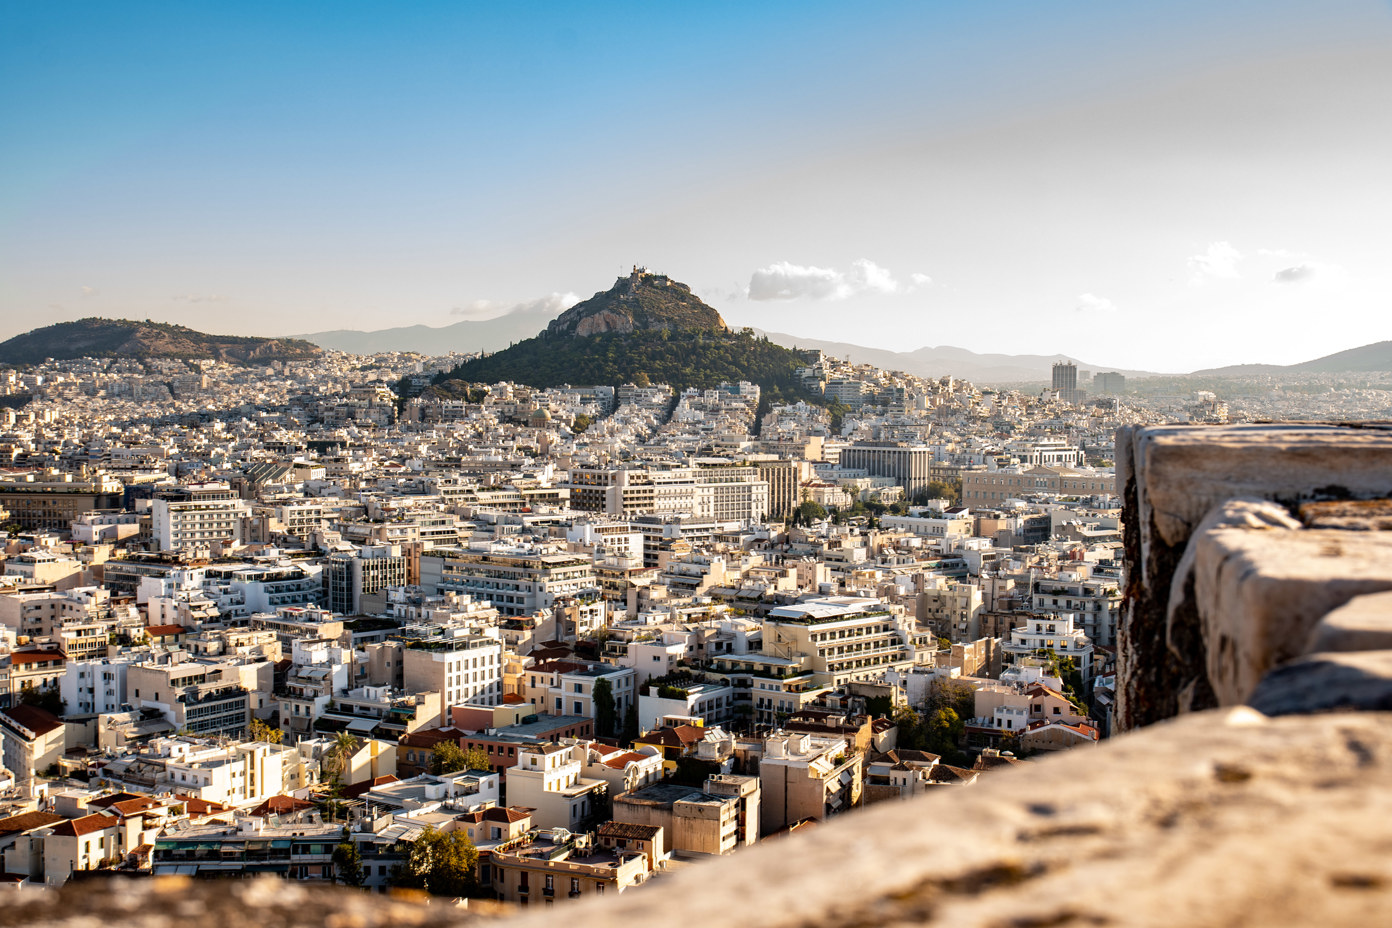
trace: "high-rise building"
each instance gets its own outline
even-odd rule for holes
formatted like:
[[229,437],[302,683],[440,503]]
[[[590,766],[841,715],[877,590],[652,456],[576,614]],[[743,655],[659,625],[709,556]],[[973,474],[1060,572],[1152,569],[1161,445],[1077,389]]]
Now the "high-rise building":
[[1076,403],[1078,379],[1077,365],[1072,362],[1059,361],[1054,364],[1052,370],[1052,390],[1059,393],[1063,402]]
[[1103,372],[1096,375],[1094,379],[1094,392],[1098,394],[1119,394],[1125,391],[1126,378],[1123,374],[1115,372]]

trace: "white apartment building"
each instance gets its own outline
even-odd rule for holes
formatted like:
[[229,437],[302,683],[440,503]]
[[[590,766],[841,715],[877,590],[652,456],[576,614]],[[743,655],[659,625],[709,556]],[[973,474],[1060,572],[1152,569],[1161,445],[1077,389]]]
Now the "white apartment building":
[[1076,571],[1062,571],[1058,577],[1037,579],[1033,583],[1031,607],[1034,612],[1049,614],[1072,613],[1077,625],[1093,644],[1110,647],[1115,645],[1122,600],[1118,580],[1111,578],[1091,579]]
[[615,706],[616,725],[621,725],[628,707],[637,697],[635,672],[631,668],[600,664],[590,668],[566,671],[556,675],[555,682],[549,691],[546,704],[548,711],[555,715],[574,715],[595,718],[594,687],[602,679],[609,681]]
[[64,674],[59,684],[61,696],[66,703],[69,712],[75,714],[120,712],[127,703],[127,670],[131,661],[123,656],[90,660],[69,660],[64,666]]
[[554,744],[519,746],[516,764],[505,769],[507,802],[511,805],[533,808],[532,823],[535,828],[562,828],[577,831],[582,822],[598,808],[597,804],[608,788],[604,780],[584,778],[583,770],[588,760],[588,745],[584,742],[570,745]]
[[1049,651],[1059,658],[1072,657],[1085,682],[1091,678],[1093,645],[1081,629],[1076,628],[1076,614],[1063,613],[1056,615],[1032,616],[1025,625],[1012,629],[1010,640],[1003,645],[1003,663],[1008,666],[1021,664],[1033,659],[1046,658]]
[[828,597],[771,609],[763,624],[763,649],[765,654],[791,659],[806,655],[817,682],[829,685],[839,685],[856,680],[877,680],[888,670],[906,672],[914,665],[918,649],[927,645],[927,633],[916,633],[901,607],[886,604],[877,599],[856,597]]
[[153,538],[160,551],[176,551],[189,546],[204,546],[218,542],[228,542],[239,546],[244,540],[244,521],[250,517],[250,506],[225,484],[199,484],[175,489],[165,497],[153,499],[151,508]]
[[455,629],[453,637],[439,637],[407,642],[402,651],[404,688],[408,692],[440,692],[442,699],[442,714],[457,705],[493,706],[501,704],[503,695],[502,670],[502,644],[498,639],[468,633],[462,629]]
[[533,549],[495,545],[484,549],[442,548],[423,554],[421,558],[421,586],[431,592],[465,592],[476,599],[490,601],[500,614],[507,616],[529,615],[555,605],[558,597],[599,597],[599,585],[592,560],[586,555],[544,553]]

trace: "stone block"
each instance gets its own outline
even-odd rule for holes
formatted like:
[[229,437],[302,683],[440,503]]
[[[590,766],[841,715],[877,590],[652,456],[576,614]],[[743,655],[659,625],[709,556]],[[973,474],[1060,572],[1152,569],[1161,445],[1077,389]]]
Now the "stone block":
[[1289,423],[1222,426],[1173,426],[1129,427],[1118,430],[1116,444],[1117,476],[1123,503],[1124,540],[1128,565],[1127,592],[1118,642],[1119,658],[1117,726],[1121,731],[1218,704],[1208,685],[1201,632],[1193,613],[1169,608],[1176,570],[1193,532],[1209,513],[1228,500],[1245,497],[1272,501],[1290,509],[1304,502],[1339,499],[1377,499],[1392,496],[1392,423],[1349,424]]
[[1392,649],[1392,593],[1379,593],[1358,596],[1328,614],[1317,623],[1304,649],[1306,653],[1358,651]]
[[1313,654],[1276,668],[1264,677],[1251,696],[1249,704],[1263,714],[1271,716],[1317,713],[1340,710],[1392,711],[1392,650],[1341,653]]
[[1275,530],[1217,527],[1194,535],[1193,599],[1201,630],[1208,683],[1220,705],[1244,704],[1270,669],[1302,654],[1314,628],[1326,614],[1363,594],[1392,590],[1392,533],[1371,533],[1321,529]]

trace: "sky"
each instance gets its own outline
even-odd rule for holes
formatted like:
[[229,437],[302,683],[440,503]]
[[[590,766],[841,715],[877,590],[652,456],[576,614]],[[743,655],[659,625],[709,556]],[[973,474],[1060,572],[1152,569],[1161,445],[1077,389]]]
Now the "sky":
[[1233,363],[1291,363],[1392,337],[1392,3],[1359,0],[1186,2],[631,2],[88,2],[0,0],[0,338],[82,316],[159,319],[222,334],[277,335],[476,320],[539,303],[560,309],[608,286],[637,263],[687,283],[733,325],[899,350],[948,344],[980,352],[1071,354],[1099,367],[1176,372]]

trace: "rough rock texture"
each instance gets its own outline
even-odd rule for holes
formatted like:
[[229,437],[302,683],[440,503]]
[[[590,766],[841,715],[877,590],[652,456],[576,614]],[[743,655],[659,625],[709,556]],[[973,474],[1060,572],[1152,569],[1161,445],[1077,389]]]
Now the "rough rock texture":
[[544,333],[551,336],[589,336],[611,332],[628,333],[641,329],[727,329],[726,324],[718,312],[692,293],[689,286],[661,274],[656,274],[635,268],[631,275],[619,278],[609,291],[600,292],[568,309],[549,324]]
[[[948,789],[914,802],[882,804],[815,830],[660,878],[639,891],[562,908],[524,911],[503,921],[511,927],[554,926],[559,917],[575,928],[649,923],[655,916],[695,925],[755,924],[769,928],[802,928],[924,924],[960,926],[1124,925],[1261,926],[1296,924],[1363,927],[1385,923],[1392,889],[1392,716],[1375,712],[1268,719],[1247,708],[1197,714],[1119,738],[1098,748],[1051,757],[1031,766],[996,771],[968,789]],[[148,883],[137,889],[74,889],[25,897],[0,912],[0,925],[175,926],[216,918],[218,924],[363,926],[445,924],[462,917],[444,906],[421,906],[349,892],[334,894],[286,884]]]
[[1367,531],[1392,531],[1392,500],[1386,499],[1369,500],[1349,500],[1306,503],[1299,507],[1300,518],[1307,527]]
[[1392,710],[1392,649],[1341,653],[1313,654],[1276,668],[1262,680],[1249,701],[1251,706],[1268,715],[1285,715],[1343,710],[1384,711]]
[[[241,881],[194,880],[180,875],[147,879],[120,879],[72,882],[59,891],[23,891],[9,895],[7,904],[0,908],[0,926],[95,928],[102,926],[139,926],[145,928],[398,928],[431,928],[481,921],[465,909],[430,901],[423,893],[386,897],[330,886],[296,883],[269,876]],[[497,910],[497,905],[484,904],[485,911]]]
[[1392,590],[1392,533],[1352,532],[1326,529],[1253,531],[1249,529],[1215,528],[1195,535],[1194,599],[1200,623],[1208,681],[1220,706],[1245,703],[1267,670],[1301,655],[1313,629],[1326,614],[1362,594]]
[[1251,696],[1250,706],[1267,715],[1288,715],[1335,710],[1392,711],[1392,651],[1350,651],[1350,653],[1312,654],[1280,666],[1266,676]]
[[1304,649],[1304,653],[1336,652],[1392,649],[1392,593],[1379,593],[1359,596],[1325,616],[1315,627]]
[[1116,441],[1118,482],[1123,494],[1124,539],[1128,564],[1128,587],[1119,644],[1118,728],[1127,729],[1218,704],[1209,684],[1201,627],[1195,609],[1170,609],[1177,569],[1195,529],[1216,507],[1236,498],[1270,500],[1290,509],[1301,503],[1320,500],[1385,498],[1392,495],[1392,425],[1271,424],[1216,427],[1168,426],[1120,429]]

